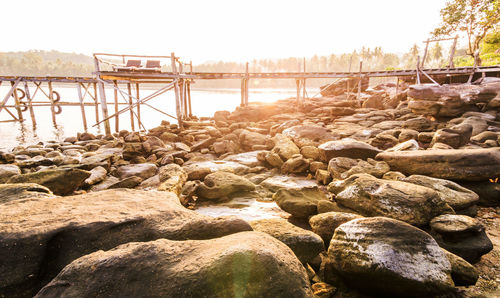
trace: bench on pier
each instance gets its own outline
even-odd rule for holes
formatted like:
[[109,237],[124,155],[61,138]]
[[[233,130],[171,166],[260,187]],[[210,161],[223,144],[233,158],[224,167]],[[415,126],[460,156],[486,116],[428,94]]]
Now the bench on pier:
[[114,71],[129,71],[150,72],[159,72],[161,71],[161,67],[160,60],[148,60],[147,59],[146,64],[143,68],[141,60],[128,60],[126,65],[117,67],[115,65],[113,68]]

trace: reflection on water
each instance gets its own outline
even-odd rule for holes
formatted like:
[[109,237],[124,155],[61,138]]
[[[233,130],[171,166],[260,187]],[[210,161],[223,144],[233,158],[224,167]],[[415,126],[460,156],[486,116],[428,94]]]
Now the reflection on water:
[[[75,136],[79,132],[84,131],[82,114],[79,106],[63,106],[61,114],[56,115],[56,124],[53,123],[50,107],[34,107],[37,125],[34,130],[29,112],[24,112],[24,123],[14,122],[0,123],[0,149],[7,149],[18,145],[35,144],[39,142],[52,140],[61,141],[68,136]],[[193,115],[208,117],[213,116],[214,112],[220,110],[233,111],[240,103],[241,97],[239,89],[233,89],[213,90],[191,90]],[[296,91],[292,89],[251,89],[249,95],[249,101],[269,102],[296,96]],[[158,126],[162,120],[176,121],[147,106],[142,105],[140,109],[142,125],[148,129]],[[168,92],[149,101],[148,104],[168,114],[175,115],[175,96],[173,92]],[[96,134],[103,133],[103,126],[94,126],[97,118],[102,119],[102,115],[99,107],[97,116],[95,107],[86,106],[85,111],[89,132]],[[61,96],[61,101],[78,103],[78,95],[75,87],[68,85],[64,87],[58,86],[57,91]],[[119,128],[131,130],[130,113],[126,112],[119,115]],[[158,89],[145,89],[140,92],[142,99]],[[3,110],[0,114],[0,121],[12,119]],[[106,94],[109,102],[113,97],[113,89],[107,89]],[[108,104],[109,115],[113,114],[115,110],[114,104]],[[115,130],[115,118],[110,118],[110,127]],[[0,94],[6,94],[7,86],[0,86]],[[309,94],[314,94],[316,90],[312,89]],[[126,106],[120,105],[119,110]],[[91,102],[87,98],[85,102]]]

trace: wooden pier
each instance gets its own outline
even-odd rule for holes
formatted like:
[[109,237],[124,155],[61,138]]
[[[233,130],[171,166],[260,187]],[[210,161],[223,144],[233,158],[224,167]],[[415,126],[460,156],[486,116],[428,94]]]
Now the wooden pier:
[[[130,122],[132,130],[146,130],[141,121],[141,106],[147,106],[166,116],[176,119],[182,128],[183,121],[192,117],[191,86],[196,80],[241,79],[241,106],[248,106],[249,81],[253,79],[294,79],[297,84],[297,101],[299,105],[305,97],[306,80],[315,79],[329,79],[379,77],[394,77],[398,79],[414,80],[419,84],[424,77],[437,84],[433,78],[440,76],[452,77],[457,76],[469,76],[469,84],[474,74],[484,76],[500,76],[500,66],[480,67],[453,67],[430,69],[422,69],[420,62],[415,69],[405,70],[363,71],[361,62],[359,71],[339,72],[306,72],[304,68],[296,72],[251,73],[247,63],[245,73],[210,73],[193,71],[192,63],[184,63],[173,53],[169,56],[145,56],[96,53],[94,57],[95,72],[93,77],[46,77],[0,76],[0,86],[9,86],[7,93],[0,97],[0,113],[7,113],[11,119],[6,121],[24,121],[26,116],[22,113],[28,112],[34,126],[36,126],[36,107],[47,106],[51,108],[52,121],[56,125],[56,118],[64,106],[80,106],[83,129],[87,130],[89,125],[87,121],[85,106],[95,106],[95,126],[104,123],[105,134],[111,134],[110,119],[115,118],[115,131],[119,131],[119,115],[126,113],[130,114]],[[171,90],[175,93],[176,116],[171,115],[147,103],[150,100]],[[61,84],[74,86],[78,94],[78,102],[66,102],[54,88]],[[141,85],[155,86],[155,92],[142,98],[140,94]],[[108,101],[105,91],[108,87],[113,90],[113,102]],[[113,112],[108,111],[109,104],[113,104]],[[353,86],[353,90],[360,88]]]

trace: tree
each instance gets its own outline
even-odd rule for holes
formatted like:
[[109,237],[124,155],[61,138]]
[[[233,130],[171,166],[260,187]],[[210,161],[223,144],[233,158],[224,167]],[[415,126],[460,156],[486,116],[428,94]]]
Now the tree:
[[438,41],[433,48],[431,50],[431,56],[432,60],[439,62],[443,56],[442,51],[442,47]]
[[481,41],[490,30],[497,28],[500,20],[500,0],[453,0],[446,3],[446,5],[440,12],[442,18],[442,22],[439,27],[435,29],[432,33],[435,37],[445,36],[449,36],[458,32],[466,32],[468,41],[468,49],[467,54],[474,57],[476,52],[479,48]]

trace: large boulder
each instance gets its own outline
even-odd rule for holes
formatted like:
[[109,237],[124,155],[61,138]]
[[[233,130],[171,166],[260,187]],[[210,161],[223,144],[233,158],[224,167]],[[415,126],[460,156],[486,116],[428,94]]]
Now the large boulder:
[[187,173],[185,172],[183,168],[176,164],[169,164],[162,167],[158,169],[159,175],[158,173],[160,184],[157,190],[164,191],[170,191],[176,193],[178,196],[181,192],[182,188],[186,182],[188,177]]
[[143,179],[147,179],[155,175],[158,170],[157,166],[155,164],[149,163],[142,163],[140,164],[134,164],[126,165],[122,166],[117,169],[117,174],[119,179],[125,179],[134,176],[139,177]]
[[324,242],[318,235],[310,231],[298,227],[283,219],[262,219],[249,222],[254,231],[262,232],[268,234],[286,244],[295,254],[300,261],[305,264],[314,258],[321,252],[325,250]]
[[225,199],[230,198],[230,196],[237,193],[253,191],[255,189],[255,185],[252,182],[245,178],[228,172],[221,171],[206,175],[203,183],[199,186],[197,190],[197,194],[201,197],[206,199],[217,200]]
[[188,162],[182,166],[188,175],[188,180],[201,180],[205,178],[208,174],[213,173],[219,171],[232,172],[230,173],[241,174],[246,173],[249,169],[249,167],[239,163],[231,161],[219,160],[215,161],[204,161]]
[[33,198],[8,202],[0,205],[0,281],[0,297],[32,296],[70,262],[84,255],[100,250],[107,250],[121,244],[136,241],[147,241],[163,238],[177,240],[214,238],[238,232],[251,230],[250,226],[243,220],[235,218],[215,218],[201,215],[182,206],[177,196],[169,192],[144,191],[123,189],[97,192],[68,197],[40,198]]
[[393,171],[398,171],[404,174],[409,175],[415,174],[429,176],[437,178],[452,180],[481,181],[500,176],[500,148],[489,148],[487,149],[460,149],[456,150],[450,149],[423,150],[413,151],[383,152],[377,155],[376,159],[386,161]]
[[364,142],[355,140],[350,138],[343,138],[345,139],[334,141],[330,141],[322,144],[318,147],[320,151],[320,159],[325,162],[327,162],[333,158],[338,157],[346,157],[354,159],[361,159],[365,160],[369,158],[374,158],[381,150],[368,144]]
[[347,222],[358,218],[362,218],[362,216],[352,213],[336,212],[330,211],[332,212],[327,212],[318,214],[313,216],[309,219],[309,223],[311,227],[313,232],[319,235],[323,240],[326,246],[328,247],[330,243],[332,237],[336,228],[342,224]]
[[300,147],[307,146],[316,146],[322,143],[335,139],[335,136],[327,129],[323,127],[316,125],[298,125],[285,129],[282,134],[289,137]]
[[33,183],[20,183],[16,184],[0,184],[0,204],[12,201],[17,200],[28,198],[47,198],[54,197],[51,191],[47,188],[43,186]]
[[450,206],[446,204],[435,190],[422,186],[400,181],[379,179],[367,174],[355,174],[347,179],[335,181],[329,184],[328,190],[336,194],[335,199],[338,204],[355,211],[364,216],[383,216],[398,219],[417,226],[425,226],[433,217],[446,213],[454,212]]
[[112,297],[275,297],[312,297],[305,269],[286,245],[266,234],[257,232],[244,232],[216,239],[199,241],[173,241],[164,239],[143,243],[128,243],[107,251],[99,251],[76,260],[70,264],[49,284],[40,291],[36,297],[91,297],[95,296]]
[[355,159],[344,157],[337,157],[331,159],[328,164],[328,170],[333,179],[344,179],[349,177],[354,174],[360,173],[364,173],[372,175],[378,178],[380,178],[386,173],[390,171],[390,168],[388,164],[382,161],[376,161],[370,158],[367,161],[359,159]]
[[283,158],[284,162],[293,156],[300,153],[300,149],[297,146],[290,138],[286,136],[281,134],[278,134],[274,136],[273,140],[275,144],[275,145],[272,150],[273,152],[278,154],[282,160]]
[[56,168],[32,173],[22,174],[11,177],[8,181],[8,183],[34,183],[48,187],[55,195],[68,195],[74,192],[77,188],[81,186],[88,177],[90,177],[91,173],[84,170],[68,168]]
[[326,281],[328,282],[338,276],[347,284],[371,295],[406,297],[426,297],[448,293],[453,290],[454,285],[451,276],[451,265],[445,253],[431,236],[419,229],[400,221],[382,217],[356,219],[343,224],[337,228],[328,248],[328,257],[326,265]]
[[327,199],[326,195],[316,186],[311,187],[307,187],[287,189],[283,188],[278,190],[273,196],[273,200],[277,203],[280,208],[298,218],[306,218],[312,215],[317,214],[317,206],[319,201]]
[[12,176],[21,174],[21,170],[20,169],[17,165],[11,164],[0,164],[0,183],[4,183]]
[[276,175],[266,179],[260,183],[261,186],[273,192],[277,192],[278,190],[283,188],[286,189],[300,189],[306,187],[313,187],[318,186],[317,182],[312,180],[300,177],[291,176],[285,175]]
[[435,190],[441,198],[444,201],[458,213],[469,212],[469,209],[477,204],[479,197],[476,193],[451,181],[419,175],[412,175],[408,177],[400,179],[402,181],[424,186]]
[[239,140],[240,144],[244,150],[251,150],[254,145],[266,145],[269,139],[269,137],[265,135],[259,133],[246,130],[244,130],[240,133],[239,138]]
[[493,245],[485,232],[484,226],[476,219],[463,215],[456,215],[448,214],[439,216],[431,220],[430,224],[431,228],[431,233],[441,247],[461,257],[471,263],[475,263],[479,261],[482,255],[486,254],[493,249]]

